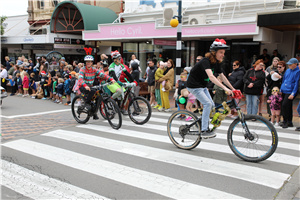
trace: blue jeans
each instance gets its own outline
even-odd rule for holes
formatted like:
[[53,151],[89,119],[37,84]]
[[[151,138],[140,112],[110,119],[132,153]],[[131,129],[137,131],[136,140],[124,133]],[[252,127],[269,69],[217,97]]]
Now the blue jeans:
[[299,103],[297,107],[297,111],[299,116],[300,116],[300,100]]
[[208,130],[209,124],[209,119],[210,113],[214,106],[214,103],[211,97],[207,88],[187,88],[187,90],[195,96],[197,100],[199,100],[203,105],[203,111],[202,115],[201,124],[202,124],[201,131],[205,131]]
[[259,103],[259,99],[260,95],[246,95],[247,107],[247,114],[250,114],[257,115]]

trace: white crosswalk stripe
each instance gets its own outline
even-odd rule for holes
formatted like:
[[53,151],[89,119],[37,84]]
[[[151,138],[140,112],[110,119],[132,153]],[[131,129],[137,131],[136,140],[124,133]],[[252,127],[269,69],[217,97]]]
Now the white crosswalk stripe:
[[[217,140],[211,139],[202,141],[195,151],[180,150],[172,144],[167,134],[167,122],[171,113],[154,112],[148,124],[140,125],[135,124],[127,117],[123,117],[122,129],[116,130],[112,129],[106,121],[101,120],[91,124],[79,125],[69,130],[62,129],[49,132],[36,137],[36,139],[22,139],[2,144],[2,148],[7,148],[31,157],[48,161],[56,165],[61,165],[71,169],[76,170],[80,173],[88,173],[97,176],[100,181],[104,179],[116,182],[119,187],[123,185],[129,187],[167,198],[178,199],[248,199],[255,198],[248,187],[256,187],[275,192],[281,188],[285,181],[289,179],[290,175],[274,165],[279,165],[291,167],[296,167],[300,165],[299,157],[293,155],[299,151],[299,145],[294,142],[300,140],[299,135],[288,131],[278,131],[279,140],[278,149],[283,150],[279,153],[275,152],[264,164],[253,164],[237,159],[230,149],[227,143],[227,130],[232,120],[225,120],[217,130]],[[2,185],[33,199],[107,199],[116,198],[111,193],[90,191],[68,183],[50,177],[38,171],[34,171],[3,160],[2,165]],[[228,181],[236,181],[236,184],[240,184],[241,189],[234,191],[227,191],[226,182],[222,186],[210,187],[175,176],[171,176],[165,172],[171,169],[159,169],[162,163],[173,166],[184,171],[191,171],[196,174],[208,173],[204,176],[217,176]],[[135,165],[113,162],[104,157],[95,157],[88,153],[83,151],[84,147],[90,147],[99,152],[105,151],[120,155],[128,162],[132,162],[132,157],[142,159],[156,163],[157,169],[163,173],[148,171],[139,167],[140,163]],[[197,155],[198,150],[211,152],[211,156]],[[68,144],[79,149],[75,151],[61,144]],[[214,156],[220,153],[225,156],[221,159]],[[245,194],[239,192],[243,189],[249,191]],[[289,156],[289,151],[293,151],[295,153]],[[120,194],[119,198],[126,198]],[[285,139],[281,143],[280,138]]]
[[[155,174],[117,164],[102,160],[76,153],[66,150],[26,140],[19,140],[14,142],[6,144],[4,145],[6,146],[35,156],[53,161],[76,169],[88,171],[89,173],[115,180],[122,183],[129,184],[138,188],[151,191],[171,198],[188,199],[193,199],[200,196],[205,199],[213,197],[210,195],[214,194],[214,198],[219,199],[244,199],[244,198],[208,188],[199,186],[197,185]],[[98,170],[100,166],[102,170]]]
[[33,199],[41,199],[41,193],[45,199],[108,199],[99,195],[63,182],[57,180],[27,169],[18,165],[8,162],[4,160],[1,160],[2,167],[1,169],[2,181],[2,185],[3,185],[13,190],[17,189],[20,194],[24,195]]

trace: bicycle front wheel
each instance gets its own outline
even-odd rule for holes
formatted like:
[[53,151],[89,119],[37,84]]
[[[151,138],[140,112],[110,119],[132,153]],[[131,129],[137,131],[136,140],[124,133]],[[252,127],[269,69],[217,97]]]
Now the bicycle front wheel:
[[90,117],[86,108],[85,107],[85,101],[83,97],[81,96],[76,96],[73,100],[71,106],[72,114],[75,120],[79,123],[84,124],[89,121]]
[[277,132],[274,126],[266,119],[260,116],[256,115],[244,115],[245,120],[245,124],[248,128],[251,138],[246,137],[245,129],[243,127],[239,118],[233,121],[228,130],[227,140],[230,147],[234,154],[240,158],[246,161],[251,162],[259,162],[268,159],[275,151],[277,147],[278,143],[278,139]]
[[167,126],[168,135],[174,145],[181,149],[185,149],[189,150],[195,148],[201,141],[201,135],[200,137],[201,129],[201,124],[196,115],[195,114],[185,110],[181,110],[174,112],[169,118]]
[[[105,100],[104,99],[103,103],[104,104],[100,103],[100,107],[102,108],[102,113],[104,109],[105,115],[105,119],[107,119],[112,128],[117,129],[119,129],[122,125],[122,118],[121,113],[118,106],[114,100],[110,98],[109,98]],[[100,108],[100,112],[101,114],[101,110]]]
[[151,117],[152,111],[151,107],[149,103],[145,98],[138,96],[139,97],[134,97],[130,102],[128,107],[128,111],[129,117],[135,124],[137,124],[141,125],[147,123]]

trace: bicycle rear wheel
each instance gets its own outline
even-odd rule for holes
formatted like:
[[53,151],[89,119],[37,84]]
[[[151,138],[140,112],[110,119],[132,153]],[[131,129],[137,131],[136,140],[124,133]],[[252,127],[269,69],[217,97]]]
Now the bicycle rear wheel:
[[277,132],[274,126],[266,119],[260,116],[256,115],[244,115],[245,120],[245,124],[248,128],[249,131],[253,138],[245,138],[245,130],[242,125],[240,119],[237,119],[232,122],[228,130],[227,137],[228,144],[235,155],[244,160],[250,162],[259,162],[268,159],[275,151],[277,147],[278,143],[278,139]]
[[[109,98],[105,100],[104,99],[103,103],[104,104],[100,103],[100,112],[103,117],[102,113],[104,109],[105,115],[105,119],[107,119],[112,128],[117,129],[119,129],[122,125],[122,118],[121,113],[118,106],[114,100],[110,98]],[[101,110],[102,107],[102,112]]]
[[[75,120],[79,123],[84,124],[89,121],[90,117],[85,107],[85,101],[83,97],[81,96],[76,96],[73,100],[71,106],[72,114]],[[80,102],[80,105],[77,106],[78,102]]]
[[[181,149],[185,149],[189,150],[195,148],[201,141],[201,135],[200,137],[201,129],[201,124],[196,115],[195,114],[185,110],[181,110],[174,112],[169,118],[167,126],[168,135],[174,145]],[[190,128],[185,128],[190,125],[193,124]]]
[[145,98],[138,96],[139,97],[134,97],[130,102],[128,107],[128,111],[129,117],[135,124],[137,124],[141,125],[147,123],[151,117],[152,111],[151,107],[149,103]]

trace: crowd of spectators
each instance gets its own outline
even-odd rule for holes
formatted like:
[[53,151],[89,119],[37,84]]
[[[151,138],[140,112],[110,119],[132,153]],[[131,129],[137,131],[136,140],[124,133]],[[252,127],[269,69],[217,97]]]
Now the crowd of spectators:
[[[267,102],[267,112],[269,115],[269,120],[276,126],[282,126],[282,128],[293,127],[293,102],[299,91],[299,81],[300,73],[299,66],[300,54],[285,63],[277,50],[274,50],[273,56],[269,56],[265,48],[262,55],[255,62],[251,68],[246,71],[239,61],[232,62],[232,70],[227,77],[231,85],[236,89],[241,90],[246,97],[246,109],[248,114],[257,114],[262,116],[262,105]],[[78,73],[85,64],[75,61],[70,65],[63,56],[58,62],[58,69],[50,69],[50,65],[45,56],[37,57],[35,66],[32,59],[28,59],[23,56],[18,58],[16,63],[12,61],[6,56],[4,65],[1,65],[1,87],[13,86],[11,96],[15,95],[19,96],[26,97],[31,93],[31,97],[46,100],[51,100],[56,103],[62,104],[62,99],[66,98],[67,102],[63,105],[70,105],[72,100],[78,89],[76,89]],[[129,63],[129,67],[126,68],[137,82],[144,81],[148,83],[148,91],[150,94],[150,103],[153,108],[161,112],[171,112],[169,96],[174,84],[176,89],[174,96],[175,104],[179,109],[186,109],[191,111],[195,108],[201,108],[201,104],[186,90],[187,80],[192,67],[185,67],[178,81],[174,82],[174,63],[171,58],[166,62],[159,61],[156,63],[153,59],[148,59],[146,72],[143,78],[139,78],[141,73],[140,62],[133,54]],[[223,89],[211,83],[208,89],[216,106],[227,100],[227,97]],[[93,66],[104,73],[108,75],[108,63],[105,63],[105,55],[101,54],[101,61]],[[237,111],[233,108],[228,116],[229,118],[237,118]],[[201,62],[202,56],[198,56],[196,62]],[[300,117],[300,102],[297,109]],[[50,63],[57,62],[53,58]],[[181,116],[182,120],[190,120]],[[300,131],[299,126],[296,130]],[[185,99],[180,101],[182,97]]]

